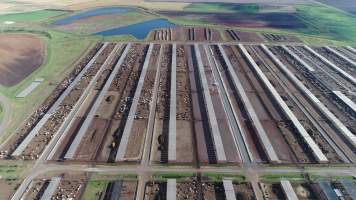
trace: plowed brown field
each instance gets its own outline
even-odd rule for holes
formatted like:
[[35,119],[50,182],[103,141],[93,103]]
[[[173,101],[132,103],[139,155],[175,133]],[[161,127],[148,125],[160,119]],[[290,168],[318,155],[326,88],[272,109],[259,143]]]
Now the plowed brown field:
[[29,75],[39,67],[43,63],[44,57],[44,51],[45,47],[44,42],[39,38],[31,35],[25,34],[1,34],[0,37],[0,85],[7,86],[11,86],[15,85],[21,81]]

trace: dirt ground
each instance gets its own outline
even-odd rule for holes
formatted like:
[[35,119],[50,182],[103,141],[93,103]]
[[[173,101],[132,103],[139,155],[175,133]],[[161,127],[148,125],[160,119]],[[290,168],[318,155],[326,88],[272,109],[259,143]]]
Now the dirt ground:
[[[243,32],[238,30],[232,29],[225,31],[225,36],[227,39],[227,41],[238,40],[236,41],[249,42],[264,42],[264,41],[258,34],[251,32]],[[234,37],[236,38],[233,38]]]
[[32,35],[24,34],[1,34],[0,37],[0,84],[9,87],[15,85],[21,81],[29,75],[39,67],[40,67],[43,62],[44,58],[45,45],[43,41],[39,38]]
[[18,186],[18,182],[17,180],[5,181],[4,179],[0,179],[0,199],[9,199],[14,192],[15,192],[15,188]]
[[57,199],[70,199],[75,200],[80,199],[81,195],[83,192],[85,188],[86,176],[85,174],[65,174],[58,187],[52,198]]
[[303,42],[300,39],[295,36],[287,35],[285,35],[273,34],[264,33],[262,34],[265,39],[272,42]]
[[235,193],[238,199],[245,200],[255,200],[256,198],[253,191],[252,187],[250,183],[235,183],[233,184]]

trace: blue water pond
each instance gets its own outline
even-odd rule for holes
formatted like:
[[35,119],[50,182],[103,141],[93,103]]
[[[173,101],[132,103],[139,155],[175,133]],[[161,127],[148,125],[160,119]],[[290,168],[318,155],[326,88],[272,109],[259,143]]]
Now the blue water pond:
[[165,19],[153,19],[155,20],[150,20],[148,21],[130,25],[122,27],[115,28],[100,32],[94,34],[99,35],[105,36],[124,35],[131,35],[137,38],[138,39],[145,39],[148,33],[152,30],[159,28],[169,28],[177,26]]

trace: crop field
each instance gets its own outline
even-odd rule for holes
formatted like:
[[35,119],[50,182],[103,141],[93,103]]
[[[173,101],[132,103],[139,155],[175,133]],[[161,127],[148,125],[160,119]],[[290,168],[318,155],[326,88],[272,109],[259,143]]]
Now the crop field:
[[[0,44],[0,84],[7,87],[15,85],[24,79],[39,67],[43,64],[45,49],[44,42],[39,38],[30,35],[20,34],[16,35],[12,34],[3,34],[0,36],[0,40],[5,41]],[[20,44],[27,44],[25,45],[18,45]]]

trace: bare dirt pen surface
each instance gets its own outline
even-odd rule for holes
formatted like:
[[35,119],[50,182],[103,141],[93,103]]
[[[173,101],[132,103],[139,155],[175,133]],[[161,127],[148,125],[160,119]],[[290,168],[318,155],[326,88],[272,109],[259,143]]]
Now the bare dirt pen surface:
[[45,46],[44,41],[37,37],[31,35],[25,34],[1,34],[0,37],[0,84],[6,86],[12,86],[20,82],[38,68],[43,62],[44,58]]
[[13,193],[14,193],[16,188],[19,184],[19,181],[17,180],[10,180],[0,179],[0,199],[9,199]]
[[[222,30],[210,28],[198,27],[176,27],[178,28],[162,29],[158,29],[151,32],[148,38],[149,41],[180,41],[184,42],[188,41],[191,42],[195,41],[202,42],[219,42],[224,41],[229,42],[233,41],[250,42],[264,42],[263,38],[257,34],[252,32],[245,32],[234,29]],[[291,40],[288,38],[291,38],[287,36],[283,36],[291,41],[299,41],[299,39],[295,37]],[[285,42],[284,40],[280,42]]]
[[234,183],[233,185],[236,196],[238,199],[247,200],[254,200],[256,199],[252,188],[251,184],[246,182],[247,183],[242,182],[244,183]]
[[273,34],[269,34],[266,33],[262,34],[265,39],[271,42],[301,42],[298,38],[294,36],[285,35]]

